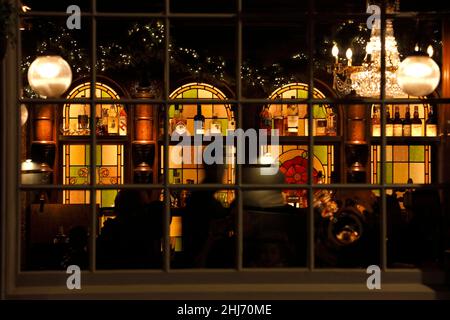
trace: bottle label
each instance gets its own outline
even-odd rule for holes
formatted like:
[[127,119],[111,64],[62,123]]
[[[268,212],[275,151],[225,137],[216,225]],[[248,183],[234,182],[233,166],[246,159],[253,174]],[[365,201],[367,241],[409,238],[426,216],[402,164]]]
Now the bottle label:
[[411,126],[409,123],[408,125],[404,125],[403,128],[403,136],[411,136]]
[[179,134],[181,135],[185,133],[186,131],[186,125],[184,121],[177,121],[175,124],[175,131]]
[[386,124],[386,136],[393,136],[393,125],[391,124]]
[[381,134],[380,124],[373,124],[372,127],[372,135],[375,136],[380,136]]
[[422,128],[422,124],[412,124],[411,129],[411,135],[414,136],[423,136]]
[[402,124],[394,124],[393,129],[393,135],[396,136],[402,136],[403,134],[403,128]]
[[427,124],[426,127],[426,136],[430,137],[434,137],[437,136],[437,125],[435,124]]
[[120,116],[119,121],[119,126],[120,134],[122,135],[126,135],[127,133],[126,117],[124,116]]
[[326,120],[322,120],[320,119],[316,121],[315,135],[320,136],[324,136],[326,133],[326,127],[327,123]]
[[288,127],[288,132],[293,132],[297,133],[298,131],[298,116],[289,116],[287,117]]
[[213,134],[221,134],[221,124],[219,123],[213,123],[211,124],[210,133]]

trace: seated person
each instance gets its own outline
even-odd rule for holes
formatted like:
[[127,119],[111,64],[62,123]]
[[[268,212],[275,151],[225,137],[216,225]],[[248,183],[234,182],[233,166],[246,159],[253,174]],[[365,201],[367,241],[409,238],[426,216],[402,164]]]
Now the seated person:
[[[228,209],[223,207],[221,203],[214,196],[216,190],[194,190],[187,200],[185,211],[183,218],[184,261],[185,267],[195,267],[199,268],[210,267],[217,267],[221,268],[234,267],[234,239],[228,236],[228,231],[232,229],[234,222],[229,213]],[[223,178],[224,170],[224,165],[216,164],[204,165],[205,173],[205,177],[202,183],[221,183]]]
[[[306,209],[299,209],[287,204],[281,190],[243,190],[244,228],[244,265],[248,267],[271,267],[304,266],[306,262]],[[242,178],[243,183],[264,185],[285,183],[284,176],[279,170],[275,175],[263,175],[259,165],[243,166]]]

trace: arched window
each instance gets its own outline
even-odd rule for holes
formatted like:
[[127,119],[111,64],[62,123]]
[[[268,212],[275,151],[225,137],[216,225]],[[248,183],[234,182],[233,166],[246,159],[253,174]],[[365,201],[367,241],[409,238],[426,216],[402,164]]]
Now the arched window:
[[[64,105],[60,120],[60,126],[61,136],[59,140],[60,147],[61,175],[62,184],[69,185],[90,184],[90,155],[91,149],[89,136],[91,132],[90,121],[90,105],[86,104],[69,103]],[[97,136],[96,157],[96,184],[104,184],[119,185],[124,183],[125,150],[124,146],[127,139],[127,115],[125,106],[118,104],[97,104],[96,109],[95,131]],[[63,204],[82,204],[89,203],[89,191],[65,190],[63,194]],[[97,82],[95,90],[96,97],[104,99],[120,99],[119,91],[102,82]],[[114,207],[114,200],[118,190],[97,190],[97,203],[102,207]],[[74,87],[67,96],[68,99],[83,98],[89,98],[91,93],[90,82],[84,82]]]
[[[337,124],[338,114],[337,109],[329,105],[318,105],[313,105],[313,132],[315,136],[333,136],[335,140],[325,140],[315,141],[313,153],[313,183],[331,183],[333,178],[339,177],[339,170],[335,166],[335,159],[338,159],[338,154],[340,147]],[[297,104],[298,116],[298,132],[292,138],[292,134],[286,130],[287,123],[282,124],[282,130],[280,140],[281,145],[278,151],[279,155],[276,160],[279,161],[280,171],[285,176],[285,183],[292,184],[308,184],[308,159],[309,155],[307,142],[304,137],[308,134],[308,125],[307,104]],[[276,128],[275,122],[277,117],[281,119],[287,119],[288,115],[289,99],[306,99],[308,96],[308,85],[301,83],[292,83],[283,86],[275,90],[270,94],[269,99],[286,100],[286,103],[278,104],[272,104],[268,107],[274,120],[273,128]],[[307,206],[307,196],[305,190],[283,190],[287,203],[298,207]],[[319,99],[323,99],[327,97],[317,89],[313,89],[313,97]],[[284,140],[286,135],[290,136],[288,140]],[[271,149],[269,145],[267,152],[271,153]]]
[[[203,103],[198,105],[181,103],[176,105],[170,105],[169,109],[170,129],[169,134],[173,131],[177,121],[181,118],[189,134],[194,134],[194,118],[199,112],[205,118],[204,129],[204,134],[207,135],[214,130],[223,136],[227,136],[227,129],[235,130],[235,121],[234,114],[229,104],[213,104]],[[194,99],[223,100],[227,99],[226,95],[219,89],[209,84],[203,83],[188,83],[174,90],[170,95],[170,99]],[[204,172],[202,164],[189,164],[185,163],[177,164],[173,162],[171,156],[168,171],[170,184],[196,184],[201,182],[204,177]],[[226,206],[234,199],[234,195],[233,191],[221,191],[216,193],[216,197]],[[234,164],[228,164],[226,168],[226,172],[223,183],[228,184],[233,184],[235,180],[235,171]],[[170,155],[174,147],[172,145],[169,149]],[[196,147],[192,147],[192,160],[195,148]]]
[[[303,83],[290,83],[274,90],[270,95],[269,99],[286,100],[281,104],[270,104],[269,109],[275,122],[277,118],[282,119],[286,119],[290,113],[289,106],[293,104],[288,101],[291,99],[308,99],[308,85]],[[314,120],[313,125],[313,133],[317,136],[337,136],[337,125],[338,121],[337,116],[337,110],[333,107],[327,104],[315,104],[313,107],[313,116]],[[307,103],[302,104],[294,104],[298,119],[298,136],[304,136],[308,135],[308,122]],[[313,98],[320,99],[326,98],[324,94],[316,88],[313,89]],[[279,135],[288,135],[287,130],[284,130]],[[283,124],[283,130],[285,128],[287,124]]]

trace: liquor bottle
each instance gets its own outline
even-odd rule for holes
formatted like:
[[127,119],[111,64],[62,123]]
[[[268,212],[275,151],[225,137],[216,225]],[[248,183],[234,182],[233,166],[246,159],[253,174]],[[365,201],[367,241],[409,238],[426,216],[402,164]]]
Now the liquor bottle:
[[[303,130],[303,134],[304,136],[308,136],[309,134],[309,128],[308,130],[309,122],[308,107],[307,105],[303,105],[304,109],[305,107],[305,112],[301,121],[302,121],[303,125],[302,126]],[[298,130],[300,131],[301,134],[302,132],[302,130]],[[314,135],[314,132],[313,133]]]
[[412,120],[411,131],[411,135],[414,136],[423,136],[422,125],[422,121],[419,117],[418,108],[418,106],[415,106],[414,109],[414,115]]
[[411,120],[410,109],[409,105],[406,107],[405,118],[403,122],[403,136],[411,136]]
[[104,135],[108,135],[108,108],[103,108],[102,111],[101,122],[101,126],[103,134]]
[[123,136],[127,135],[127,115],[124,107],[120,107],[119,118],[119,135]]
[[89,118],[86,105],[84,105],[83,108],[83,114],[78,115],[78,132],[81,134],[88,134],[86,132],[89,126]]
[[330,108],[330,112],[327,114],[326,129],[326,135],[331,136],[336,136],[337,134],[337,119],[336,114],[333,109],[334,108]]
[[227,130],[228,135],[231,134],[233,134],[236,129],[236,126],[234,118],[231,118],[231,119],[228,125]]
[[403,132],[403,126],[402,121],[400,118],[399,108],[397,105],[395,108],[395,114],[393,122],[393,135],[396,136],[402,136]]
[[197,104],[197,113],[194,119],[195,134],[199,135],[203,135],[204,133],[205,118],[202,114],[201,108],[201,104]]
[[[292,136],[297,136],[298,134],[298,118],[299,120],[298,113],[298,105],[296,104],[290,103],[288,105],[287,128],[288,134]],[[291,96],[291,99],[295,99],[295,96]]]
[[377,137],[375,136],[380,136],[381,131],[380,122],[380,117],[378,111],[378,106],[374,106],[372,118],[372,136]]
[[[274,112],[273,129],[278,129],[278,135],[282,136],[284,133],[283,118],[282,109],[282,105],[277,105]],[[281,96],[277,96],[276,99],[279,100]]]
[[269,109],[269,105],[265,105],[261,111],[259,115],[260,121],[259,128],[262,129],[266,130],[266,134],[269,135],[270,135],[272,127],[272,115]]
[[426,136],[430,137],[437,136],[437,120],[432,106],[430,106],[430,111],[429,109],[428,117],[426,121]]
[[388,106],[386,109],[386,136],[393,136],[393,121],[390,115],[390,111]]
[[118,114],[117,110],[116,105],[111,105],[108,112],[108,121],[107,119],[108,133],[110,135],[117,135],[119,131],[118,120]]
[[187,123],[186,119],[183,118],[182,113],[178,104],[176,104],[175,107],[174,116],[172,120],[172,128],[171,132],[175,134],[175,132],[180,135],[184,134],[186,131],[186,127]]
[[219,122],[217,114],[214,114],[211,122],[210,129],[210,133],[213,134],[221,134],[222,130],[222,126],[220,120]]

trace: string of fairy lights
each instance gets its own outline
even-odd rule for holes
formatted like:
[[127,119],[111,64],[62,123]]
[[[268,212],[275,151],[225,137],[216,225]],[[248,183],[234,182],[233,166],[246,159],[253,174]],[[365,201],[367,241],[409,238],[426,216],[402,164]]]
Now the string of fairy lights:
[[[163,78],[163,73],[165,25],[157,20],[146,23],[134,23],[127,31],[127,36],[108,43],[103,43],[99,40],[96,65],[97,71],[104,75],[115,74],[137,81],[148,76],[150,82]],[[47,21],[43,21],[33,25],[33,30],[41,35],[42,39],[33,39],[36,43],[35,53],[23,57],[20,70],[25,74],[36,55],[41,55],[48,51],[56,52],[65,58],[70,65],[75,77],[88,76],[91,68],[90,57],[87,47],[78,40],[70,30]],[[305,74],[308,58],[305,52],[300,51],[281,61],[277,61],[269,64],[260,63],[253,59],[245,58],[241,67],[242,84],[244,89],[261,91],[267,94],[273,91],[273,89],[294,81],[303,80],[298,78],[300,74]],[[200,49],[178,46],[176,39],[172,38],[169,47],[170,64],[171,72],[185,77],[189,76],[195,79],[206,81],[212,79],[225,82],[232,86],[235,82],[234,68],[223,56],[215,55],[211,56]],[[327,35],[315,40],[314,70],[326,71],[331,64],[331,48],[337,41],[343,46],[353,47],[355,59],[363,59],[363,55],[370,32],[365,25],[349,20],[342,22]],[[35,93],[28,87],[24,87],[24,94],[28,97],[34,97]]]

